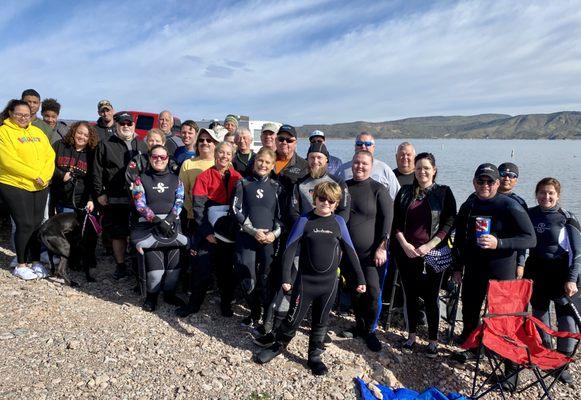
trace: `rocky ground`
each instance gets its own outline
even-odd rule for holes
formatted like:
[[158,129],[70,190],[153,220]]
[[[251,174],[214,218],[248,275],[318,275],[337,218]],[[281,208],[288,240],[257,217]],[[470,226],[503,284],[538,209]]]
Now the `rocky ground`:
[[[324,359],[331,371],[326,377],[313,377],[306,368],[307,329],[302,330],[284,355],[263,366],[253,363],[252,356],[257,350],[247,329],[240,326],[240,318],[246,314],[242,307],[236,306],[234,319],[219,316],[217,298],[211,296],[199,314],[180,320],[173,315],[173,307],[162,304],[154,314],[141,311],[139,296],[132,291],[133,281],[129,278],[115,282],[111,277],[113,269],[111,260],[104,256],[93,274],[97,281],[87,284],[80,272],[72,275],[82,286],[75,288],[64,286],[60,280],[50,279],[26,282],[11,276],[8,264],[13,256],[8,243],[9,227],[4,219],[0,224],[0,310],[0,398],[7,399],[83,398],[148,399],[152,398],[211,399],[348,399],[359,398],[352,378],[360,375],[367,381],[375,380],[390,385],[421,390],[433,385],[444,391],[469,392],[472,368],[452,362],[448,356],[455,348],[445,347],[443,356],[431,361],[420,351],[412,355],[401,354],[398,343],[402,332],[396,329],[378,332],[384,348],[379,354],[370,354],[361,340],[339,339],[336,333],[349,326],[349,318],[333,317],[331,330],[332,344],[328,344]],[[558,384],[554,393],[556,398],[565,399],[579,398],[577,389]],[[521,399],[537,398],[540,392],[533,391],[513,397]],[[574,377],[579,378],[579,371],[574,369]]]

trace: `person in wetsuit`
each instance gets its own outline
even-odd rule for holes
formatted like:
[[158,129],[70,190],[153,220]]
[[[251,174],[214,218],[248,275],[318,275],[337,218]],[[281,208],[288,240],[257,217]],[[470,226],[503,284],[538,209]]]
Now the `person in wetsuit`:
[[[366,280],[367,290],[364,294],[355,293],[353,300],[356,324],[354,328],[342,333],[343,337],[362,337],[370,350],[376,352],[381,350],[381,344],[375,334],[381,306],[381,295],[384,279],[387,255],[386,247],[389,237],[392,209],[388,191],[383,185],[371,178],[373,159],[372,153],[366,150],[360,150],[355,153],[352,162],[353,178],[346,182],[351,198],[350,217],[347,225]],[[356,282],[355,277],[344,274],[347,278],[348,286],[353,287]]]
[[[296,331],[312,304],[312,321],[307,364],[314,375],[324,375],[328,370],[321,358],[324,349],[323,344],[327,329],[329,314],[337,291],[338,283],[337,271],[342,251],[349,260],[357,277],[357,291],[361,293],[366,292],[365,280],[345,222],[342,217],[332,214],[341,196],[340,186],[333,182],[323,182],[315,187],[313,194],[315,209],[302,217],[294,224],[283,256],[282,289],[286,292],[292,291],[290,308],[286,318],[276,331],[274,343],[256,354],[255,362],[262,364],[271,360],[282,352],[295,335]],[[295,280],[291,279],[291,272],[295,256],[300,250],[299,269]]]
[[[525,277],[533,280],[533,293],[531,299],[533,315],[543,321],[547,326],[551,326],[549,311],[550,302],[554,301],[558,331],[578,332],[571,309],[557,301],[565,295],[572,298],[578,303],[579,299],[578,285],[581,266],[581,229],[577,218],[571,213],[561,208],[559,202],[561,187],[560,183],[557,179],[548,177],[543,179],[537,183],[535,193],[538,205],[529,209],[529,215],[536,233],[537,243],[536,247],[530,249],[530,255],[526,262]],[[574,339],[557,338],[557,350],[568,356],[572,355],[575,344]],[[564,370],[558,378],[562,382],[568,384],[573,382],[573,378],[568,370]],[[545,347],[553,348],[550,336],[543,331],[540,331]]]
[[256,154],[253,166],[253,174],[239,181],[236,186],[232,203],[232,211],[242,229],[237,235],[234,266],[250,310],[250,315],[243,320],[243,324],[249,326],[257,326],[262,314],[262,310],[267,308],[273,298],[268,289],[268,279],[274,254],[274,243],[281,233],[279,196],[281,191],[280,185],[269,176],[274,166],[276,155],[272,149],[263,148]]

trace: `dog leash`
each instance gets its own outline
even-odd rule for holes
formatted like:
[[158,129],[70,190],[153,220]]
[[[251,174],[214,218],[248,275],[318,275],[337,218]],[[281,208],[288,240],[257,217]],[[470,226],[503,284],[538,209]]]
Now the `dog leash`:
[[87,211],[83,222],[83,224],[81,234],[81,236],[84,236],[84,234],[86,227],[87,221],[90,221],[97,235],[101,234],[102,230],[102,228],[97,218],[88,212]]

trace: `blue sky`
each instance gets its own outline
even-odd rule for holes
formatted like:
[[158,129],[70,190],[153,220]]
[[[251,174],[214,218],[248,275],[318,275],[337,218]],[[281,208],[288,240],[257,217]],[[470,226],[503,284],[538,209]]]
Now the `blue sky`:
[[429,115],[468,115],[482,113],[526,114],[581,109],[581,8],[578,1],[301,1],[68,1],[4,0],[0,17],[0,75],[2,79],[2,103],[19,96],[24,88],[36,88],[43,97],[55,97],[62,105],[62,118],[96,119],[96,105],[99,99],[109,99],[117,110],[127,109],[157,112],[167,108],[183,119],[221,118],[229,112],[296,124],[386,120]]

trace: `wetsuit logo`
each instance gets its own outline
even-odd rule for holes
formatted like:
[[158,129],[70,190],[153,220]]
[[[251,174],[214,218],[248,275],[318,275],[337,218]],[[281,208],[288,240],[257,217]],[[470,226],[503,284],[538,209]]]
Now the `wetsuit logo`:
[[540,222],[535,228],[536,232],[541,234],[550,229],[550,225],[546,224],[547,223]]
[[256,198],[260,199],[264,197],[264,190],[262,189],[257,189],[256,194]]
[[321,233],[330,234],[334,233],[332,231],[320,228],[314,228],[313,231],[313,233]]
[[159,182],[156,186],[153,186],[153,189],[157,191],[159,193],[164,193],[166,189],[170,188],[169,187],[164,185],[164,183],[163,182]]

